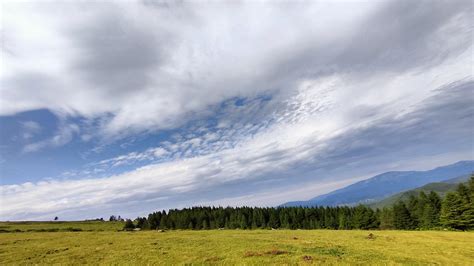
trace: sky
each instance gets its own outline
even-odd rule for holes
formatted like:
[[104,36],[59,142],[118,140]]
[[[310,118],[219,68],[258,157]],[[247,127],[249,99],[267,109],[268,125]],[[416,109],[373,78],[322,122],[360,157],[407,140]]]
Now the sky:
[[116,216],[133,218],[157,210],[203,205],[226,206],[275,206],[288,201],[308,199],[383,172],[395,170],[425,170],[474,157],[473,4],[469,1],[230,1],[7,1],[1,2],[0,137],[0,220],[49,220],[58,215],[61,221]]

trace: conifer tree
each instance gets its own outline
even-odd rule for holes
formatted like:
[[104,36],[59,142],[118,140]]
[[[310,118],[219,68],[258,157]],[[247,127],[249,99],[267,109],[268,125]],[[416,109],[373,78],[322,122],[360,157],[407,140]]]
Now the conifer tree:
[[440,221],[444,226],[449,227],[456,229],[464,229],[465,227],[464,223],[462,219],[462,215],[464,210],[463,202],[461,198],[457,192],[449,192],[446,196],[443,202],[441,212]]
[[472,201],[473,197],[472,195],[474,192],[471,188],[473,185],[474,175],[471,175],[471,177],[469,181],[467,186],[462,183],[458,185],[457,192],[462,202],[462,212],[460,218],[463,229],[473,229],[474,227],[474,201]]
[[463,214],[463,218],[461,218],[465,221],[466,225],[466,229],[474,230],[474,174],[472,174],[468,183],[469,196],[467,201],[464,203],[467,204],[467,205]]
[[420,198],[413,195],[410,195],[408,202],[406,206],[410,214],[413,229],[419,226],[421,218],[421,213],[423,209],[423,204],[420,200]]
[[388,207],[381,209],[380,220],[380,229],[393,229],[395,228],[394,223],[394,216],[392,208],[386,208]]
[[425,229],[429,229],[435,227],[439,225],[439,218],[441,207],[441,200],[437,193],[431,191],[429,195],[427,196],[426,201],[422,210],[420,222],[421,227]]
[[409,211],[404,202],[400,201],[393,206],[393,212],[394,218],[393,222],[396,229],[413,229],[415,226],[414,222]]

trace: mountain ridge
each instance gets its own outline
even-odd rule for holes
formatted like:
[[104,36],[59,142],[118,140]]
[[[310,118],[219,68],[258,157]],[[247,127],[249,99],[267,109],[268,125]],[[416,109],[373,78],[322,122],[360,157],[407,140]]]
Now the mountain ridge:
[[425,171],[391,171],[383,173],[322,195],[310,199],[305,201],[293,201],[285,203],[279,206],[285,207],[294,206],[333,206],[346,205],[367,204],[379,201],[400,192],[420,187],[429,183],[439,182],[450,179],[459,177],[464,175],[468,175],[474,172],[474,160],[464,160],[449,165],[441,166]]
[[400,192],[374,203],[366,205],[374,209],[390,206],[399,201],[404,201],[408,200],[410,196],[417,196],[422,191],[427,194],[433,191],[437,193],[442,199],[448,192],[455,191],[459,184],[468,182],[470,176],[467,175],[462,176],[438,182],[429,183],[420,187],[413,189]]

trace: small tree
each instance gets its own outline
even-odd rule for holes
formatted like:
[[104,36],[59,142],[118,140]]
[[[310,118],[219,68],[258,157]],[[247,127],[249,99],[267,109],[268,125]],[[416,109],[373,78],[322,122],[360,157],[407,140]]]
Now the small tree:
[[139,229],[145,230],[150,229],[150,226],[148,220],[146,218],[138,217],[136,220],[137,223],[136,228],[141,228]]
[[134,223],[129,219],[127,219],[124,226],[123,230],[129,231],[134,229],[135,227]]

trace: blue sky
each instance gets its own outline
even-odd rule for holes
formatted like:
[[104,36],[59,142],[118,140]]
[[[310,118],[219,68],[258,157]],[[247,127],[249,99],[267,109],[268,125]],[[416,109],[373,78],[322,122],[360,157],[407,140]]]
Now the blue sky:
[[154,210],[199,205],[240,205],[273,206],[287,201],[307,199],[381,172],[393,170],[420,170],[474,158],[473,28],[472,5],[469,1],[390,1],[232,2],[114,1],[98,2],[27,2],[3,1],[2,6],[2,50],[0,100],[0,173],[1,197],[0,220],[50,219],[56,215],[64,219],[80,219],[120,215],[131,218]]

